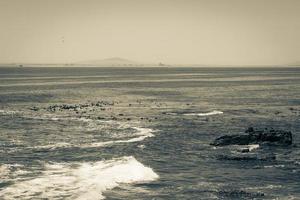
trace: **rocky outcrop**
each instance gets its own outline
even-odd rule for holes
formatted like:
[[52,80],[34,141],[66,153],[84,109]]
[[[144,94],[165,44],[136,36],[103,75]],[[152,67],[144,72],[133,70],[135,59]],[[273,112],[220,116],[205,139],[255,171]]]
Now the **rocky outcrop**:
[[52,111],[51,112],[67,110],[72,111],[76,111],[84,109],[94,108],[96,107],[100,107],[101,110],[105,110],[106,109],[102,107],[109,106],[113,106],[114,104],[114,102],[103,101],[99,101],[95,102],[82,104],[65,104],[55,105],[51,105],[45,109],[48,111]]
[[270,129],[254,129],[253,127],[249,127],[245,132],[245,134],[225,135],[215,139],[213,143],[210,144],[215,146],[236,145],[240,145],[259,144],[266,143],[270,144],[283,145],[291,145],[292,143],[292,133],[289,131],[278,130]]

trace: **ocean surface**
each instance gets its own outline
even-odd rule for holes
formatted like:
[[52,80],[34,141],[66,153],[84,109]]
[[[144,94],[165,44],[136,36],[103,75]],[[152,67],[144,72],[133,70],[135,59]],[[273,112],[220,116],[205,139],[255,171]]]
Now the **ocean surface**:
[[[28,67],[0,67],[0,199],[6,200],[13,199],[131,199],[282,199],[300,199],[300,68],[84,68],[60,67],[56,68]],[[249,153],[240,153],[241,146],[214,147],[209,144],[217,137],[222,135],[243,133],[250,126],[261,128],[271,128],[292,131],[294,140],[292,146],[251,146]],[[274,155],[275,159],[261,159],[264,155]],[[230,159],[242,155],[253,159]]]

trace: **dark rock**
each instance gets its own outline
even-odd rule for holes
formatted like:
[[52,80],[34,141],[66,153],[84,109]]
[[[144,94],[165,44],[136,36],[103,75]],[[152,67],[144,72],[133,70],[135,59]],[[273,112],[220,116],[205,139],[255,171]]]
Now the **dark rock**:
[[215,140],[212,144],[212,145],[217,146],[234,145],[248,145],[250,140],[250,136],[248,135],[225,135],[215,139]]
[[269,144],[286,145],[291,145],[292,143],[292,133],[289,131],[278,130],[270,129],[255,129],[252,127],[250,127],[244,132],[248,134],[232,135],[225,135],[218,138],[214,140],[214,142],[210,144],[215,146],[236,145],[243,145],[256,144],[265,143]]

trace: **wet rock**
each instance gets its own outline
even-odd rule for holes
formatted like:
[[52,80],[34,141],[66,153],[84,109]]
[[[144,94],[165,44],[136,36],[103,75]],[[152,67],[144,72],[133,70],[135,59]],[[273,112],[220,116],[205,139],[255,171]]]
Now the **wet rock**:
[[270,129],[254,129],[253,127],[249,127],[245,132],[247,134],[226,135],[220,137],[215,139],[213,143],[210,144],[215,146],[236,145],[241,145],[258,144],[265,143],[269,144],[286,145],[291,145],[292,143],[292,133],[289,131],[278,130]]
[[113,106],[114,104],[114,102],[101,101],[89,103],[77,104],[67,104],[55,105],[51,105],[45,109],[52,112],[59,111],[68,110],[72,111],[87,110],[92,110],[92,112],[95,108],[96,107],[100,107],[101,110],[105,110],[104,106]]
[[250,136],[248,135],[225,135],[215,139],[215,140],[211,145],[217,146],[234,145],[246,145],[250,144]]

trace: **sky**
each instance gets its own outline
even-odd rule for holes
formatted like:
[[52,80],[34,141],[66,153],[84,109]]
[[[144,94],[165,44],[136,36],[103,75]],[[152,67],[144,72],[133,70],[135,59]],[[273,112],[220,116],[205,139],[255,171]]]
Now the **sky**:
[[0,63],[22,62],[27,63],[70,63],[88,60],[103,59],[113,57],[120,57],[146,63],[160,62],[172,64],[230,65],[276,65],[300,63],[300,0],[146,0],[0,0]]

